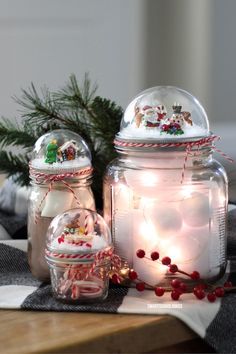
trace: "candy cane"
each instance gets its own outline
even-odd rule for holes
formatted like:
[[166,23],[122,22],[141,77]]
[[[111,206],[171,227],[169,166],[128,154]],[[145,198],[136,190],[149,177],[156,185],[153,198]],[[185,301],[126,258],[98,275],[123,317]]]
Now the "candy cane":
[[87,235],[94,232],[94,228],[96,224],[97,226],[97,215],[95,214],[89,213],[85,216],[84,227],[84,231],[85,235]]
[[79,299],[80,295],[80,289],[78,285],[74,283],[72,286],[71,291],[71,297],[74,301],[75,300]]
[[96,282],[88,281],[76,281],[75,283],[80,289],[80,294],[85,296],[88,297],[92,297],[97,296],[102,294],[103,288],[102,286],[97,284]]

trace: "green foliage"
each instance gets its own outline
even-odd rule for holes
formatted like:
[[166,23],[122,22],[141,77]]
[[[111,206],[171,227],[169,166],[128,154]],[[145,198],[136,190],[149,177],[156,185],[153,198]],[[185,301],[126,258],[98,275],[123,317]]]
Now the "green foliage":
[[9,152],[2,150],[4,151],[0,151],[1,171],[8,174],[8,175],[12,175],[15,177],[15,181],[21,185],[28,185],[29,183],[28,165],[29,161],[27,155],[24,155],[20,154],[16,155],[11,152]]
[[[51,92],[46,88],[42,89],[39,93],[33,84],[26,90],[22,89],[22,96],[19,98],[15,97],[15,101],[21,106],[20,110],[22,122],[20,126],[17,122],[13,123],[4,117],[0,123],[0,170],[10,175],[16,175],[17,182],[22,185],[26,185],[29,183],[28,168],[28,164],[35,141],[42,135],[48,131],[61,128],[68,129],[79,134],[85,139],[91,150],[95,170],[93,188],[98,209],[102,207],[102,179],[106,166],[116,155],[113,145],[113,140],[115,135],[118,131],[121,118],[123,113],[122,108],[116,105],[116,103],[96,95],[97,85],[91,86],[88,74],[85,74],[84,82],[81,89],[75,76],[73,73],[64,87],[55,92]],[[11,148],[17,145],[23,149],[22,155],[14,153]]]

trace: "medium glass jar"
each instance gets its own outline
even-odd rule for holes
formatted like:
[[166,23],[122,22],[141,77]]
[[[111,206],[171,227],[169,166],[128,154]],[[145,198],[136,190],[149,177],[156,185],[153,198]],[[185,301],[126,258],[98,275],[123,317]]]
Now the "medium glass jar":
[[81,207],[95,210],[95,204],[93,194],[90,186],[92,177],[91,156],[88,147],[79,135],[69,131],[63,130],[56,130],[46,134],[36,142],[33,157],[30,164],[31,192],[29,199],[28,216],[28,259],[31,271],[34,276],[40,280],[44,281],[48,281],[50,277],[48,266],[45,260],[45,242],[47,230],[52,219],[59,214],[71,208]]
[[[223,275],[226,265],[226,219],[228,198],[227,185],[227,177],[223,167],[212,157],[212,149],[215,138],[209,131],[207,116],[197,100],[189,94],[179,89],[171,87],[158,87],[141,93],[128,107],[121,124],[121,130],[115,140],[115,147],[119,155],[108,167],[104,180],[104,217],[111,228],[115,251],[132,268],[138,273],[139,278],[150,285],[167,284],[172,275],[167,267],[159,261],[155,262],[149,258],[152,252],[157,251],[161,258],[170,256],[172,264],[177,264],[179,268],[188,273],[198,271],[203,279],[214,281]],[[175,98],[184,102],[188,111],[182,112],[180,104],[175,102]],[[139,249],[144,250],[147,257],[141,259],[136,256]],[[186,278],[184,274],[177,274],[181,277]],[[171,101],[173,105],[171,116]],[[186,122],[183,117],[188,117]]]

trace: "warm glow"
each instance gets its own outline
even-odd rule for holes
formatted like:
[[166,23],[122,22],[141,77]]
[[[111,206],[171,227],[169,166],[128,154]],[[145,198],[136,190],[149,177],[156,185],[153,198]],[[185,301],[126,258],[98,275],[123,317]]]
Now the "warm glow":
[[156,241],[158,238],[158,236],[154,227],[152,223],[148,222],[142,222],[140,225],[139,230],[142,237],[147,240]]
[[157,175],[151,172],[145,171],[142,174],[142,182],[144,186],[151,187],[155,187],[158,181]]
[[183,187],[181,191],[181,195],[184,199],[185,198],[191,197],[191,196],[194,191],[193,186],[189,185],[187,185]]
[[180,248],[174,246],[169,248],[168,247],[167,252],[168,256],[172,259],[173,259],[174,262],[180,261],[181,259],[181,252]]
[[143,209],[156,205],[154,203],[154,200],[150,198],[142,197],[140,201],[140,208]]

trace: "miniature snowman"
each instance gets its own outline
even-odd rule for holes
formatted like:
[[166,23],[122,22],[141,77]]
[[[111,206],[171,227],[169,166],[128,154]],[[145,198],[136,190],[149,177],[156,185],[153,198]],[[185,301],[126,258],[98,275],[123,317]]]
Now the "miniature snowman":
[[186,126],[186,124],[188,125],[192,125],[191,115],[190,113],[185,111],[181,111],[182,107],[179,103],[173,103],[175,104],[171,107],[173,108],[173,113],[171,117],[166,119],[164,123],[164,124],[161,125],[161,132],[164,132],[168,134],[175,135],[180,135],[184,134],[184,130]]

